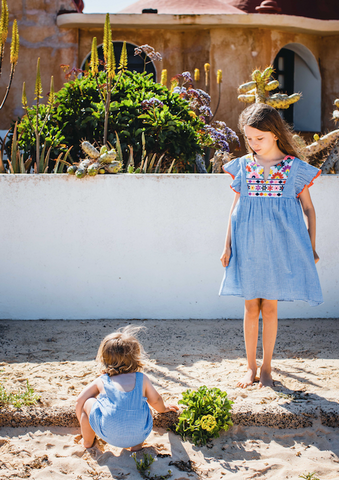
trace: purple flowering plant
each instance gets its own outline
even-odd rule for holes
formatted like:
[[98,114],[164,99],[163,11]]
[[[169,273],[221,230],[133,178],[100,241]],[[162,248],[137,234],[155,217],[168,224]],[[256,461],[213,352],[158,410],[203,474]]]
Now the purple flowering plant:
[[144,73],[146,70],[146,65],[154,61],[161,61],[162,57],[160,53],[156,52],[154,48],[147,44],[136,47],[134,50],[134,56],[138,56],[137,55],[141,57],[144,63]]
[[173,94],[177,94],[188,102],[190,106],[193,115],[199,118],[202,123],[202,128],[199,133],[200,135],[200,142],[202,147],[211,147],[219,151],[226,152],[230,152],[230,143],[236,143],[236,148],[240,148],[240,144],[239,139],[235,132],[227,126],[225,122],[219,121],[213,121],[214,116],[210,106],[211,102],[211,98],[209,94],[203,90],[194,87],[191,73],[186,71],[172,78],[171,83],[171,90]]

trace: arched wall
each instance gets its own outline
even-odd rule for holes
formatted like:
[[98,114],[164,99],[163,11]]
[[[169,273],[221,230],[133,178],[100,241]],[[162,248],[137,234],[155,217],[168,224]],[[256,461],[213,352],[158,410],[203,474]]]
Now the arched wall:
[[295,52],[294,65],[294,92],[302,92],[302,97],[294,106],[294,112],[293,114],[294,128],[297,131],[321,132],[321,77],[317,60],[309,49],[300,43],[289,43],[281,47]]

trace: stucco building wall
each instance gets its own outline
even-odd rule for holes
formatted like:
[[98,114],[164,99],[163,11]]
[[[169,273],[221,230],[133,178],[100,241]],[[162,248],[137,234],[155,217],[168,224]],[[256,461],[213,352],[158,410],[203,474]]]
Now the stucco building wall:
[[[241,26],[246,15],[240,15],[240,19],[234,21],[233,26],[223,25],[215,15],[206,25],[200,15],[186,16],[171,16],[174,20],[161,25],[155,23],[159,16],[139,15],[111,15],[112,33],[113,40],[124,41],[137,45],[149,44],[162,54],[163,60],[155,63],[158,79],[162,68],[168,69],[168,78],[187,70],[193,72],[194,68],[201,68],[201,80],[195,86],[204,89],[203,68],[205,62],[211,63],[211,77],[210,92],[212,96],[212,111],[217,104],[218,88],[216,81],[216,71],[222,68],[223,78],[221,104],[216,118],[225,121],[231,128],[236,129],[239,114],[245,105],[237,101],[237,89],[240,83],[249,81],[253,68],[263,68],[272,63],[279,50],[291,42],[301,44],[311,52],[320,68],[322,87],[322,131],[333,129],[334,125],[331,119],[334,99],[339,96],[339,78],[337,74],[339,63],[339,33],[324,35],[315,30],[305,34],[305,28],[298,28],[306,19],[301,18],[293,28],[279,27],[280,16],[268,16],[276,22],[272,28],[260,28],[256,26]],[[60,68],[61,64],[79,68],[90,51],[93,36],[97,37],[98,44],[102,43],[104,15],[90,16],[74,14],[56,17],[59,10],[72,10],[74,6],[72,0],[12,0],[9,6],[11,24],[15,16],[18,21],[20,36],[20,54],[12,88],[4,110],[0,113],[0,130],[9,127],[11,120],[22,114],[21,103],[22,82],[26,80],[26,88],[29,104],[34,101],[35,70],[37,58],[41,56],[41,66],[44,94],[48,94],[50,75],[54,76],[56,89],[60,88],[65,80],[64,72]],[[0,95],[5,89],[5,83],[9,73],[9,38],[7,47],[3,74],[0,85]],[[56,26],[63,17],[81,18],[81,25]],[[152,26],[142,27],[142,22],[155,17]],[[89,17],[96,17],[95,26],[85,23]],[[265,17],[261,15],[252,15],[254,19]],[[292,24],[296,17],[290,17]],[[120,19],[125,18],[123,26]]]
[[19,58],[9,96],[3,109],[0,114],[0,129],[8,129],[12,120],[23,114],[21,106],[22,84],[26,81],[26,91],[29,104],[33,104],[37,60],[40,56],[43,96],[49,92],[51,74],[53,77],[56,91],[61,88],[65,80],[64,72],[60,68],[60,64],[67,64],[73,67],[78,63],[78,31],[74,29],[59,28],[56,23],[57,13],[61,10],[74,10],[74,3],[70,0],[10,0],[8,4],[9,12],[9,33],[7,41],[2,76],[0,83],[0,96],[3,97],[9,76],[10,66],[9,60],[12,25],[14,18],[17,18],[20,40]]

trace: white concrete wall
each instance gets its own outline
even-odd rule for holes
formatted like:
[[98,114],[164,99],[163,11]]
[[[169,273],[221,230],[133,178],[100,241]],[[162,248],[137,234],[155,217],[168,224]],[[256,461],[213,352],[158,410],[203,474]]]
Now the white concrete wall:
[[[219,258],[223,248],[228,215],[233,196],[228,175],[104,175],[80,180],[66,175],[0,175],[0,248],[1,268],[0,319],[81,319],[120,318],[187,319],[242,318],[244,300],[232,297],[219,297],[218,292],[223,273]],[[325,302],[321,307],[310,307],[304,302],[280,302],[280,318],[321,317],[339,317],[339,250],[338,245],[339,223],[339,175],[332,175],[318,178],[311,190],[318,217],[318,252],[321,259],[318,266]]]

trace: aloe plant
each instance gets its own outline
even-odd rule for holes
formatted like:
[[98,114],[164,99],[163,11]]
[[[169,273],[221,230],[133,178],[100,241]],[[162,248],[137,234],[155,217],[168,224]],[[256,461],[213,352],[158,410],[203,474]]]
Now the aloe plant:
[[[5,93],[0,105],[0,110],[3,108],[8,96],[11,86],[14,75],[16,64],[17,66],[19,51],[19,36],[17,22],[18,21],[14,20],[12,30],[12,37],[10,51],[10,66],[11,64],[9,79]],[[8,8],[6,0],[2,0],[1,14],[0,21],[0,77],[2,73],[2,66],[4,57],[5,49],[5,44],[7,39],[8,33],[8,25],[9,17]]]
[[50,146],[46,153],[46,141],[40,155],[40,144],[41,134],[53,107],[55,100],[53,75],[51,78],[50,89],[46,112],[44,118],[41,118],[39,111],[40,100],[44,97],[41,96],[43,92],[40,71],[40,56],[37,61],[37,69],[35,87],[34,94],[35,92],[36,109],[32,111],[28,106],[25,82],[23,83],[22,100],[22,106],[26,113],[27,118],[31,127],[34,132],[36,141],[35,173],[43,173],[47,171],[50,152],[52,147]]
[[127,69],[127,64],[128,60],[126,42],[123,43],[118,70],[119,72],[115,83],[113,86],[113,81],[116,75],[116,64],[113,45],[109,15],[107,12],[104,27],[103,49],[106,75],[106,98],[104,98],[98,79],[99,65],[99,60],[97,50],[97,37],[93,38],[92,43],[90,67],[90,72],[96,81],[97,87],[101,100],[105,105],[104,131],[103,144],[105,146],[107,145],[108,125],[109,112],[112,92],[115,90],[123,72]]

